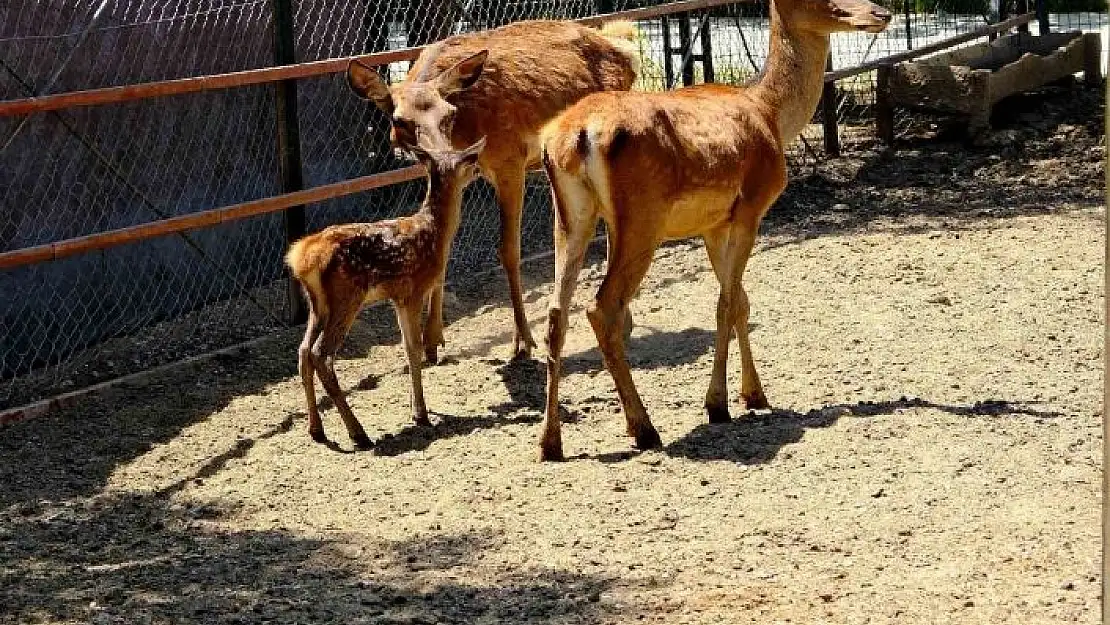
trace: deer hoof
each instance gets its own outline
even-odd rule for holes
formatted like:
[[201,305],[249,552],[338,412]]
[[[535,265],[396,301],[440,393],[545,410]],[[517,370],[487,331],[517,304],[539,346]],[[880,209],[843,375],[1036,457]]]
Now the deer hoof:
[[314,442],[323,444],[329,442],[325,433],[323,429],[315,430],[310,429],[309,434]]
[[557,442],[553,444],[541,443],[540,448],[540,462],[564,462],[565,460],[562,449],[561,442]]
[[747,410],[756,410],[769,409],[770,405],[764,393],[760,390],[755,392],[748,396],[743,396],[742,401]]
[[438,353],[438,346],[432,346],[425,349],[425,357],[424,364],[428,366],[433,366],[439,363]]
[[426,413],[418,413],[414,415],[414,421],[417,426],[426,427],[430,427],[432,424],[430,420]]
[[661,449],[662,443],[658,433],[655,428],[649,425],[641,430],[635,437],[635,447],[640,450]]
[[351,442],[356,450],[369,450],[375,445],[364,433],[361,437],[351,437]]
[[514,337],[513,360],[523,360],[530,359],[532,350],[536,347],[535,341],[529,336],[522,337],[518,335]]
[[731,423],[731,418],[727,406],[719,406],[706,404],[706,410],[708,414],[708,419],[710,423]]

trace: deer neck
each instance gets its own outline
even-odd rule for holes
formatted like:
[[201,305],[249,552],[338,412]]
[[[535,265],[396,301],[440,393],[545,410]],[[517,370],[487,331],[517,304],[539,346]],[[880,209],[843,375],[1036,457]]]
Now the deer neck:
[[778,129],[783,146],[788,145],[799,135],[812,118],[822,94],[824,73],[829,47],[829,35],[810,32],[791,27],[780,14],[776,4],[771,2],[771,27],[769,52],[764,72],[756,87],[754,96],[765,102],[777,113]]

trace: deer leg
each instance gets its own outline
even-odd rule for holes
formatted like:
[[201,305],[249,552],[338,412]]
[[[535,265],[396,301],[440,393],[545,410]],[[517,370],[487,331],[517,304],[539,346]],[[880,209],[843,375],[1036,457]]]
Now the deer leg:
[[761,382],[756,369],[749,339],[749,320],[750,306],[749,299],[743,285],[743,276],[749,258],[754,246],[758,225],[751,227],[744,225],[737,225],[732,231],[730,242],[733,254],[732,277],[735,285],[734,289],[736,309],[734,325],[740,348],[742,363],[741,397],[746,409],[763,409],[771,407],[762,388]]
[[536,344],[532,337],[523,305],[523,290],[520,269],[520,246],[525,172],[523,167],[516,167],[511,173],[499,172],[496,178],[496,188],[500,213],[500,235],[499,256],[507,277],[513,310],[515,327],[513,351],[515,356],[529,357]]
[[443,330],[443,295],[444,283],[441,275],[439,282],[432,289],[429,297],[428,314],[423,330],[423,343],[425,362],[430,365],[438,364],[438,347],[444,345]]
[[[555,290],[549,308],[546,341],[548,356],[546,409],[540,445],[540,460],[545,461],[560,461],[564,459],[561,437],[561,422],[558,403],[561,373],[562,355],[568,323],[568,312],[589,241],[597,221],[596,213],[578,224],[568,224],[562,216],[566,208],[559,205],[558,192],[553,192],[557,206],[554,232],[555,248]],[[564,188],[564,193],[572,191]]]
[[307,404],[308,424],[308,430],[311,437],[314,441],[322,443],[327,441],[319,411],[316,399],[312,347],[321,331],[321,321],[326,322],[320,319],[312,302],[312,296],[306,292],[309,309],[309,315],[304,336],[298,351],[298,367],[304,389]]
[[431,426],[424,399],[421,374],[422,356],[420,317],[422,302],[418,299],[414,302],[395,302],[394,306],[401,331],[408,361],[411,381],[411,403],[415,424],[422,426]]
[[[631,310],[626,307],[623,323],[622,333],[626,344],[630,340],[634,325]],[[614,247],[612,241],[612,229],[607,225],[607,234],[606,239],[607,245],[606,249],[607,253],[606,267],[611,266],[613,262],[613,251]]]
[[372,443],[354,414],[341,390],[334,368],[335,355],[342,343],[358,311],[359,300],[355,299],[353,305],[348,301],[345,306],[333,306],[328,322],[312,347],[313,365],[326,392],[332,400],[346,427],[350,439],[356,448],[365,449],[372,447]]
[[730,421],[727,390],[727,365],[729,344],[739,309],[738,302],[737,283],[732,274],[735,252],[727,231],[722,233],[715,233],[705,237],[706,249],[721,289],[718,300],[716,314],[716,322],[717,326],[711,378],[705,401],[705,406],[710,423],[726,423]]
[[596,335],[605,365],[613,378],[625,412],[628,434],[635,437],[637,447],[641,449],[661,448],[661,440],[650,420],[635,387],[625,355],[623,328],[628,302],[637,290],[652,261],[654,242],[629,246],[618,234],[612,254],[613,264],[607,267],[607,273],[594,301],[587,310],[587,316]]

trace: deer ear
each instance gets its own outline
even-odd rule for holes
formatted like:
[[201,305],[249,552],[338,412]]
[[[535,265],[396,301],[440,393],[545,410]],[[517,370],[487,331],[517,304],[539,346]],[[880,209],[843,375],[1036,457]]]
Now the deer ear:
[[364,99],[372,101],[377,106],[386,113],[391,115],[394,107],[392,98],[388,87],[374,68],[356,59],[352,59],[348,64],[346,73],[348,85],[355,94]]
[[475,84],[482,74],[488,55],[488,50],[483,50],[459,62],[439,75],[437,79],[437,86],[440,93],[445,98],[470,87]]

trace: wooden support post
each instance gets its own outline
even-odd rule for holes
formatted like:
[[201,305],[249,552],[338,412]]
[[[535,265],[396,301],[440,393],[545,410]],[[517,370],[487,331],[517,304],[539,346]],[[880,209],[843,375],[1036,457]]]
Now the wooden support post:
[[888,146],[894,145],[894,108],[890,90],[890,85],[893,69],[893,65],[881,65],[877,69],[876,106],[876,127],[879,138]]
[[[840,146],[838,132],[838,122],[836,90],[835,81],[824,82],[821,100],[821,106],[825,153],[830,156],[840,156]],[[826,71],[831,71],[833,68],[831,51],[826,61]]]
[[[1029,0],[1016,0],[1016,12],[1019,16],[1029,12]],[[1017,27],[1018,32],[1025,33],[1029,33],[1030,31],[1028,22]]]
[[674,54],[670,34],[670,20],[668,16],[662,16],[660,20],[662,32],[662,37],[664,64],[664,89],[670,89],[675,83],[674,79],[673,60]]
[[1099,33],[1086,33],[1082,35],[1084,42],[1084,81],[1087,86],[1098,86],[1102,80],[1101,59],[1102,59],[1101,40]]
[[[282,193],[290,193],[304,189],[297,105],[297,86],[295,80],[289,79],[275,83],[275,109],[277,124],[277,140],[279,175]],[[273,0],[275,62],[279,65],[291,65],[295,63],[293,16],[291,0]],[[297,205],[284,210],[284,231],[286,242],[291,243],[305,234],[307,225],[304,205]],[[307,308],[300,289],[293,278],[288,276],[288,291],[289,319],[292,324],[299,324],[307,320]]]
[[679,51],[681,66],[682,82],[683,86],[690,86],[694,84],[695,75],[694,70],[691,30],[690,23],[691,15],[688,13],[682,13],[677,16],[679,23]]

